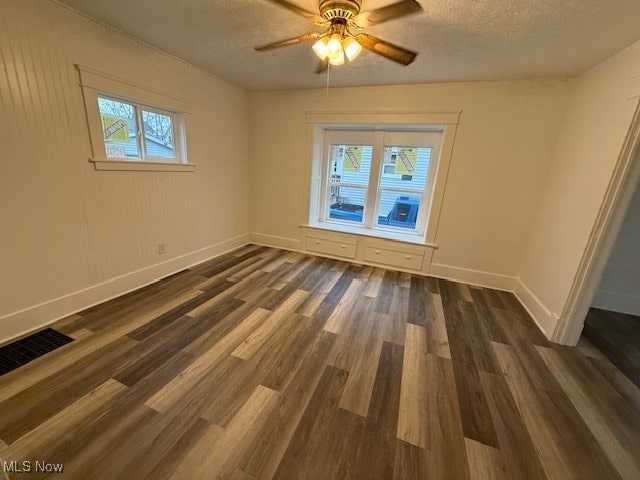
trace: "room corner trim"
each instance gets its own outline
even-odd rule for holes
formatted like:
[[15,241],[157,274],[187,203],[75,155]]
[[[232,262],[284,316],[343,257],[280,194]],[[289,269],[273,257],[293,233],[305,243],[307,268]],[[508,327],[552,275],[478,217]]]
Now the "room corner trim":
[[429,270],[428,275],[469,284],[501,290],[510,291],[514,289],[516,278],[511,276],[476,270],[440,264],[432,263]]
[[548,340],[553,340],[554,332],[555,328],[559,321],[559,317],[548,309],[538,297],[524,284],[520,278],[516,278],[513,291],[519,301],[531,316],[538,327]]
[[300,239],[296,239],[272,235],[256,233],[252,232],[250,235],[250,241],[255,244],[295,251],[305,251],[304,244]]
[[60,319],[150,284],[175,273],[213,258],[250,243],[250,234],[246,233],[192,252],[116,277],[86,288],[0,317],[0,343],[19,337],[50,324]]

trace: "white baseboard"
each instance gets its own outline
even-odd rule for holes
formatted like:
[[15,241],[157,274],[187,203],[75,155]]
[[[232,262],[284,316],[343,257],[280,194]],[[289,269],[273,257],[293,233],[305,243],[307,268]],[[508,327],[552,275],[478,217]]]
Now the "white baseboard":
[[559,323],[559,317],[548,309],[518,277],[517,277],[513,291],[517,298],[533,319],[539,328],[548,339],[552,340],[556,329]]
[[22,336],[70,315],[155,282],[165,277],[250,243],[251,235],[247,233],[201,249],[113,278],[101,283],[31,307],[0,317],[0,343]]
[[640,316],[640,297],[625,295],[613,292],[597,291],[592,302],[593,307],[611,311],[633,315]]
[[295,239],[279,236],[256,233],[250,233],[251,243],[255,244],[295,251],[305,251],[303,243],[300,239]]
[[[494,289],[512,291],[515,283],[515,277],[443,265],[432,264],[428,275],[436,277]],[[312,254],[313,255],[376,266],[380,265],[368,262],[361,259],[344,259],[320,254],[316,252],[307,252],[304,243],[300,240],[277,236],[255,233],[251,233],[251,242],[255,244]],[[395,269],[405,271],[411,273],[424,275],[426,273],[400,269]]]
[[431,263],[429,271],[429,275],[444,279],[451,280],[468,284],[500,290],[513,291],[516,280],[515,277],[487,272],[446,265]]
[[[538,327],[548,339],[552,339],[556,327],[559,323],[559,317],[548,310],[540,300],[516,277],[488,272],[432,263],[428,275],[431,276],[477,286],[512,292],[531,316]],[[302,241],[278,236],[251,233],[251,242],[257,244],[318,255],[314,252],[307,252]],[[411,273],[424,274],[420,272],[409,272]],[[347,261],[356,261],[347,259],[341,259]],[[369,262],[361,262],[367,264]]]

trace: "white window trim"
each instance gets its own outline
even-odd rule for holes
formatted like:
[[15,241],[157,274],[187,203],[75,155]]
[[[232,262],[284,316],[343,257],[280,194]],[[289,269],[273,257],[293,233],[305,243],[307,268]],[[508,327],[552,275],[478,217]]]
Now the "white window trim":
[[[423,208],[429,206],[428,210],[418,213],[416,228],[407,232],[424,237],[428,219],[431,209],[431,201],[433,194],[433,189],[435,180],[435,176],[440,158],[441,143],[444,132],[444,128],[439,128],[429,131],[421,131],[424,141],[431,149],[429,165],[427,175],[426,184],[420,193],[420,204]],[[414,139],[411,132],[394,132],[386,132],[385,145],[414,146]],[[400,192],[419,193],[411,189],[393,188],[386,188],[380,185],[378,187],[378,196],[381,196],[383,190],[392,190]],[[400,233],[404,233],[404,229],[391,227],[378,227],[379,230],[385,230]],[[374,213],[374,223],[377,219],[379,214],[378,208]],[[380,198],[376,198],[375,206],[378,207]],[[437,138],[430,139],[430,135],[437,135]],[[422,147],[421,142],[417,143]],[[382,166],[379,172],[382,173]]]
[[[80,86],[82,90],[92,153],[89,161],[93,163],[96,170],[138,171],[160,171],[187,172],[195,170],[195,164],[187,162],[187,139],[186,132],[190,117],[189,107],[190,103],[185,99],[102,72],[76,64],[80,77]],[[171,113],[174,124],[174,142],[176,154],[176,159],[161,159],[153,157],[146,159],[117,159],[107,157],[104,142],[98,102],[98,95],[122,100],[151,111],[158,110],[163,114]]]
[[[394,232],[399,240],[424,245],[431,248],[437,249],[436,238],[446,183],[452,156],[454,140],[462,111],[435,111],[431,112],[417,111],[387,111],[383,112],[306,112],[306,146],[305,181],[303,195],[304,216],[300,226],[332,230],[331,224],[319,221],[322,217],[320,196],[324,187],[322,175],[323,167],[323,157],[326,130],[345,129],[393,130],[408,131],[414,130],[425,131],[442,131],[442,137],[435,175],[429,175],[429,181],[434,183],[424,189],[426,193],[429,189],[431,193],[430,209],[423,234],[399,232]],[[358,228],[358,226],[344,228],[344,225],[337,225],[334,231],[343,231],[347,230],[369,236],[384,238],[390,238],[390,232],[386,230]]]
[[[390,238],[396,236],[406,238],[424,237],[425,230],[430,209],[424,210],[424,206],[430,206],[433,190],[435,173],[437,166],[443,128],[432,131],[402,131],[325,129],[322,162],[322,186],[319,198],[319,213],[317,224],[327,224],[325,228],[345,226],[351,226],[351,230],[373,230],[372,234]],[[332,144],[354,144],[371,145],[373,150],[368,185],[353,185],[353,187],[365,189],[363,219],[360,223],[330,218],[328,211],[330,191],[334,185],[329,182],[330,166],[329,152]],[[382,158],[384,147],[390,145],[420,146],[432,148],[427,177],[427,182],[422,190],[399,187],[391,188],[380,185],[384,165]],[[383,191],[392,191],[420,196],[422,208],[419,210],[415,229],[377,225],[380,197]],[[379,232],[387,232],[386,236]]]

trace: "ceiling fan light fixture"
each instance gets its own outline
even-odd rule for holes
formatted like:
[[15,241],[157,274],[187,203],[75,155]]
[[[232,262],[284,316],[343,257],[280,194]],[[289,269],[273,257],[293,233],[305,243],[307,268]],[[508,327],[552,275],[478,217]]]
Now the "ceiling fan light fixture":
[[329,64],[336,66],[345,64],[345,57],[344,52],[341,47],[337,56],[332,57],[330,54],[329,59]]
[[346,56],[349,61],[354,60],[359,54],[362,50],[362,47],[356,39],[352,37],[347,37],[343,43],[343,48]]
[[264,52],[309,41],[314,41],[312,48],[321,61],[315,73],[321,73],[327,70],[328,65],[342,65],[347,61],[351,62],[365,49],[404,66],[411,64],[416,59],[417,53],[363,32],[364,28],[423,11],[418,0],[388,0],[391,4],[361,13],[362,0],[318,0],[319,14],[307,10],[288,0],[266,0],[291,11],[312,21],[314,25],[325,28],[323,32],[312,31],[298,36],[254,47],[256,51]]
[[316,41],[312,47],[313,50],[316,54],[321,60],[325,60],[327,57],[329,53],[329,51],[326,38],[321,38],[317,42]]
[[337,33],[333,33],[327,43],[327,48],[328,52],[327,55],[330,59],[337,58],[342,55],[343,56],[342,40],[342,36]]

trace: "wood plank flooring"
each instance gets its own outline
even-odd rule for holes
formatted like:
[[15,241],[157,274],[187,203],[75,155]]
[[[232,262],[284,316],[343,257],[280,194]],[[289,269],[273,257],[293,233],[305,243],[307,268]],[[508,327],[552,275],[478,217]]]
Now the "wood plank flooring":
[[585,320],[583,336],[600,351],[636,385],[640,388],[640,317],[601,309],[591,308]]
[[[640,479],[640,391],[605,358],[549,343],[511,293],[251,245],[58,322],[53,326],[76,340],[0,378],[0,455],[5,462],[34,461],[29,478],[126,479],[551,479]],[[35,471],[35,460],[65,465],[62,475]],[[27,478],[14,471],[9,478]]]

